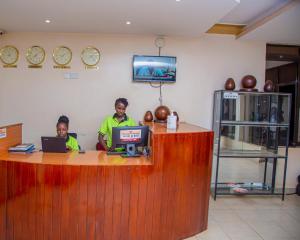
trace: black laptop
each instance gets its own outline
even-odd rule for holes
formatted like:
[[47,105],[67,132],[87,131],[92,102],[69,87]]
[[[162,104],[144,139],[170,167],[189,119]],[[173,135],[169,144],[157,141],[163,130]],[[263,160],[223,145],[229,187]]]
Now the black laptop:
[[62,153],[63,153],[67,152],[66,143],[66,142],[65,138],[59,137],[41,137],[42,147],[42,151],[45,152]]

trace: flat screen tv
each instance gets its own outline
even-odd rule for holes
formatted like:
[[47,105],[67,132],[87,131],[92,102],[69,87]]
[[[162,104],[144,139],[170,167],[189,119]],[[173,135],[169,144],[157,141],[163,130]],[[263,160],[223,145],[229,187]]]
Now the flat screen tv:
[[166,56],[151,56],[133,55],[133,81],[150,82],[163,82],[174,83],[176,80],[176,57]]

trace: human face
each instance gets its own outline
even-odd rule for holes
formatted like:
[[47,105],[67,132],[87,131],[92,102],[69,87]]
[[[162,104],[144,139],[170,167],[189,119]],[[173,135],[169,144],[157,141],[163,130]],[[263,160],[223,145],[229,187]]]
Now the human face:
[[67,137],[68,129],[66,124],[64,123],[59,123],[57,126],[57,136],[60,137],[66,138]]
[[119,118],[120,118],[124,117],[126,109],[125,105],[124,104],[119,102],[115,107],[116,113],[118,117]]

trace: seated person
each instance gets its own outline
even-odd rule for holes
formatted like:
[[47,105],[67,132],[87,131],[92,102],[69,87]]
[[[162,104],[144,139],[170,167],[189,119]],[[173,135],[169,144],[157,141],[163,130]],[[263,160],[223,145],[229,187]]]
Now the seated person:
[[[98,138],[100,145],[102,145],[103,149],[106,151],[111,150],[115,150],[111,149],[112,143],[112,128],[114,127],[129,126],[136,126],[136,124],[134,120],[125,114],[128,103],[128,102],[126,98],[118,98],[115,102],[115,111],[116,111],[114,115],[106,117],[102,123],[98,132]],[[107,144],[104,140],[104,136],[107,136]]]
[[66,140],[66,146],[68,150],[73,150],[77,151],[79,150],[79,146],[77,140],[73,137],[68,134],[69,120],[66,116],[63,115],[59,117],[56,127],[57,131],[57,136],[60,137],[65,138]]

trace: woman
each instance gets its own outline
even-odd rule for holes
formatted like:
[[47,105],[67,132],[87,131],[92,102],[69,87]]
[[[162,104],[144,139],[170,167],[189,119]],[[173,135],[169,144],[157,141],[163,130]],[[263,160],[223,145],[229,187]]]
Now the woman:
[[68,150],[73,150],[77,151],[79,150],[79,146],[77,140],[73,137],[68,134],[69,120],[66,116],[63,115],[59,117],[56,127],[57,131],[57,136],[60,137],[65,138],[66,140],[66,146]]
[[[134,120],[125,114],[128,103],[128,102],[126,98],[118,98],[115,102],[115,111],[116,111],[114,115],[106,117],[102,123],[98,132],[98,139],[100,144],[106,151],[111,150],[112,142],[112,128],[114,127],[129,126],[136,126],[136,124]],[[104,136],[107,136],[107,142],[104,141]]]

